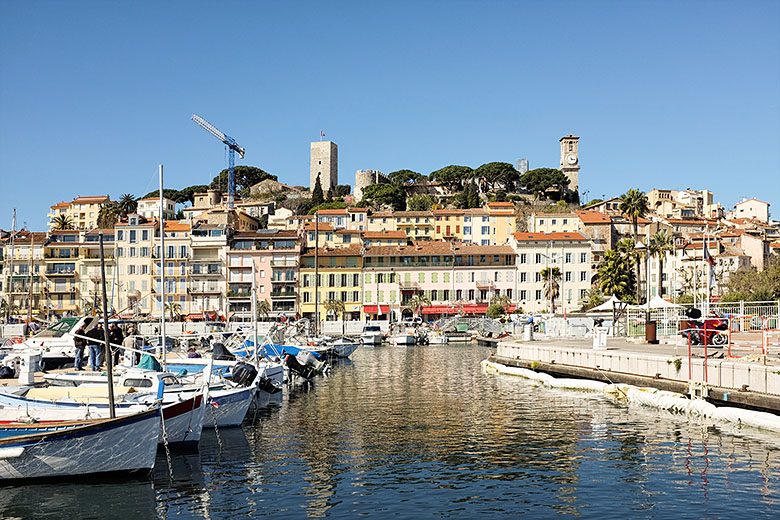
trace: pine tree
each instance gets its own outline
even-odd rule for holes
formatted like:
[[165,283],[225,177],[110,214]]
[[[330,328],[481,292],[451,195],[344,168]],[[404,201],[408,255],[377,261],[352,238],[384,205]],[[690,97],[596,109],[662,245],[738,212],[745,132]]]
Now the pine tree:
[[324,202],[324,196],[322,188],[320,179],[320,175],[318,174],[312,193],[312,206],[314,207],[318,206]]

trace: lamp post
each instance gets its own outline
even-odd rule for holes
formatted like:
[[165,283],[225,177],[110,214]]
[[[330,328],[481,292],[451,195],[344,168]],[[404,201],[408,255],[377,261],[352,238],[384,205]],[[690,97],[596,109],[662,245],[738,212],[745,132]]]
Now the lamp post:
[[[644,255],[645,265],[645,285],[646,290],[649,284],[648,261],[647,247],[640,241],[635,244],[634,248],[635,252],[639,255]],[[646,312],[646,323],[650,322],[649,309],[649,299],[647,294],[645,300]],[[637,304],[640,304],[639,298],[641,293],[640,292],[640,282],[638,278],[637,283]]]

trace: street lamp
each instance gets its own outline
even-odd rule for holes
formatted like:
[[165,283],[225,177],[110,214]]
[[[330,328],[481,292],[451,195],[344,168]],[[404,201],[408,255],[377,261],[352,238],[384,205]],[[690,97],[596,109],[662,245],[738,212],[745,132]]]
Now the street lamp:
[[[634,245],[634,250],[638,256],[644,255],[645,259],[645,270],[646,286],[648,277],[647,268],[647,248],[640,240]],[[640,281],[638,276],[636,281],[637,285],[636,292],[637,304],[640,305]]]

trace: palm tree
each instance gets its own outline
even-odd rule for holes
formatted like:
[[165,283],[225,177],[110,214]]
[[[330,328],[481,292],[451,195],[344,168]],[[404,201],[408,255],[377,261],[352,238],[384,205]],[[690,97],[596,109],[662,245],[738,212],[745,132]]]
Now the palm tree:
[[546,267],[539,272],[544,283],[545,297],[550,300],[551,306],[551,312],[555,312],[554,300],[559,294],[559,286],[558,281],[561,277],[561,272],[559,267]]
[[[638,219],[645,216],[649,210],[649,205],[648,200],[645,194],[637,189],[632,189],[621,196],[621,200],[619,209],[622,213],[631,218],[633,226],[634,243],[638,242]],[[637,281],[636,292],[636,301],[638,304],[640,300],[639,287],[639,257],[637,256],[635,260],[636,279]]]
[[3,299],[0,303],[0,313],[3,317],[4,321],[7,323],[11,316],[17,312],[19,307],[12,303],[10,299],[9,300]]
[[326,302],[325,307],[328,314],[332,313],[338,318],[340,314],[342,318],[342,335],[344,335],[344,314],[345,308],[343,300],[338,299],[331,299]]
[[64,214],[60,214],[54,218],[52,222],[53,226],[53,229],[60,230],[66,230],[73,229],[73,221],[72,217]]
[[[641,258],[640,252],[636,249],[636,243],[633,239],[625,238],[618,241],[616,245],[616,250],[626,265],[626,268],[629,273],[632,273],[634,266],[638,265]],[[639,303],[639,293],[638,280],[639,272],[637,271],[629,277],[629,290],[624,294],[622,299],[629,300]]]
[[267,300],[264,300],[257,303],[257,309],[258,317],[262,317],[263,319],[267,319],[269,315],[270,309],[271,311],[271,306]]
[[414,314],[420,314],[422,308],[431,304],[430,298],[423,293],[417,293],[411,297],[407,305],[412,309]]
[[493,303],[501,305],[504,308],[505,312],[508,311],[508,308],[511,304],[511,299],[508,295],[504,294],[503,295],[499,295],[494,298]]
[[105,229],[109,228],[113,228],[120,215],[119,205],[115,202],[109,202],[101,205],[98,215],[97,222],[97,227]]
[[583,310],[592,309],[590,308],[596,307],[604,302],[603,294],[598,288],[592,289],[586,291],[583,300]]
[[177,302],[167,302],[165,305],[166,311],[169,312],[172,322],[177,317],[181,315],[181,305]]
[[633,297],[632,277],[631,267],[626,261],[625,257],[617,250],[607,250],[601,262],[598,267],[598,273],[601,289],[605,295],[614,295],[618,298],[624,301],[630,297]]
[[117,204],[120,218],[125,218],[129,214],[135,213],[138,204],[136,199],[133,195],[129,194],[122,194]]
[[648,254],[657,256],[659,264],[658,285],[658,295],[663,298],[663,262],[667,252],[671,251],[673,247],[673,238],[664,231],[659,231],[650,238],[648,246]]

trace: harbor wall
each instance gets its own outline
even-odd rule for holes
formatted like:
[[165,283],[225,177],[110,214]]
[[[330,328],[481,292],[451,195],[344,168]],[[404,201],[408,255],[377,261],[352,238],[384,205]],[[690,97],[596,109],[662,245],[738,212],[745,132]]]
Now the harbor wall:
[[[498,345],[495,355],[507,359],[583,368],[606,374],[615,373],[629,374],[656,379],[665,379],[688,383],[689,365],[687,350],[676,355],[649,354],[617,350],[599,350],[567,347],[562,345],[543,345],[536,343],[504,343]],[[741,392],[744,386],[748,391],[780,396],[780,369],[776,366],[744,361],[724,359],[706,359],[706,383],[711,386]],[[692,381],[705,381],[705,358],[692,358],[690,365]]]

